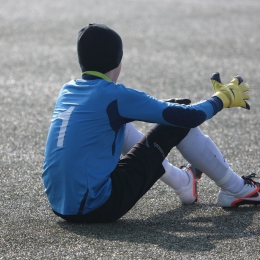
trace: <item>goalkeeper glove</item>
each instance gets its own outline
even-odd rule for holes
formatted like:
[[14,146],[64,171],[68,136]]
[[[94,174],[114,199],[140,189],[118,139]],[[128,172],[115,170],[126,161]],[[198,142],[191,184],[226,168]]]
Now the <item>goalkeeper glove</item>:
[[248,92],[250,89],[249,85],[246,83],[242,83],[243,81],[242,77],[238,75],[233,78],[229,84],[223,85],[221,82],[219,73],[214,73],[212,77],[211,78],[212,83],[215,93],[213,96],[217,96],[218,97],[222,100],[223,104],[223,108],[240,107],[250,110],[250,106],[245,100],[251,99],[250,98],[250,96]]

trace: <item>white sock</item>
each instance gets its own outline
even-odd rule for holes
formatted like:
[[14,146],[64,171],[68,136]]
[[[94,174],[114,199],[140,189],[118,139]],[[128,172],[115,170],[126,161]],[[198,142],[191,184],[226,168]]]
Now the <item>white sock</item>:
[[140,141],[144,135],[144,134],[137,130],[133,124],[131,123],[127,123],[126,126],[124,140],[124,142],[122,150],[122,155],[126,155],[136,143]]
[[210,138],[202,133],[200,129],[197,127],[191,129],[187,136],[177,145],[177,148],[185,159],[195,167],[203,172],[217,184],[221,188],[233,193],[237,193],[243,189],[244,185],[244,180],[240,177],[231,169],[223,156],[219,150]]
[[167,158],[165,158],[165,160],[163,162],[163,166],[165,170],[165,174],[159,179],[169,186],[175,190],[177,190],[182,187],[187,186],[189,182],[189,177],[187,173],[183,170],[174,166],[170,163],[169,163]]
[[[187,185],[189,182],[189,178],[186,172],[170,164],[167,158],[166,157],[162,164],[165,170],[165,174],[159,179],[171,187],[176,190],[182,187]],[[124,142],[122,150],[122,155],[124,155],[139,141],[140,141],[144,134],[137,130],[132,123],[128,123],[126,124],[125,137]]]

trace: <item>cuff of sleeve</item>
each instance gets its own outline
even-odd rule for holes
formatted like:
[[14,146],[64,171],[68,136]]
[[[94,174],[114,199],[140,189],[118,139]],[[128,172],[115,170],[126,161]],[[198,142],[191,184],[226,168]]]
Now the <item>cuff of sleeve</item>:
[[213,96],[210,98],[206,100],[209,101],[211,104],[213,108],[213,115],[217,114],[219,112],[223,109],[223,103],[221,99],[217,96]]
[[223,108],[225,108],[229,107],[230,103],[230,101],[226,96],[226,95],[220,92],[216,92],[213,96],[213,97],[215,96],[219,98],[222,102],[223,106]]

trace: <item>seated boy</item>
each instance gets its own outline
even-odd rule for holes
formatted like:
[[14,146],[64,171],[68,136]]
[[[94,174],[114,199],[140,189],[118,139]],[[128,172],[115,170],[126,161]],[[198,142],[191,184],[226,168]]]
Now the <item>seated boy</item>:
[[[144,93],[116,83],[121,70],[121,61],[123,54],[123,47],[121,38],[113,29],[101,24],[90,24],[79,31],[77,46],[79,63],[82,71],[82,79],[73,80],[64,85],[59,94],[55,107],[46,145],[44,165],[44,170],[42,176],[46,194],[54,213],[67,221],[91,223],[96,222],[109,222],[116,221],[129,211],[135,204],[154,184],[160,178],[173,188],[183,203],[194,203],[197,199],[196,183],[200,177],[202,171],[215,181],[221,188],[218,198],[218,202],[221,206],[230,207],[245,203],[260,204],[259,185],[249,177],[240,177],[230,168],[217,148],[209,137],[204,136],[197,126],[209,119],[226,107],[239,107],[250,108],[247,103],[249,86],[238,76],[225,86],[221,84],[217,73],[212,80],[215,91],[213,96],[198,103],[189,105],[160,101]],[[145,135],[132,142],[124,156],[120,157],[127,144],[126,137],[128,128],[134,120],[156,123]],[[192,164],[180,169],[168,163],[165,159],[170,150],[176,146],[187,161]]]

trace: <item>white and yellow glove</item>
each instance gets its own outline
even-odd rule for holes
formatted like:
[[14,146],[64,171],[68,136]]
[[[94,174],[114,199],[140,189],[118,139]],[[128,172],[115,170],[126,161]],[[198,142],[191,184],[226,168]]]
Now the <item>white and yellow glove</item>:
[[250,105],[245,101],[250,99],[250,94],[247,92],[251,89],[247,83],[243,83],[243,81],[242,77],[238,75],[233,78],[228,84],[224,85],[221,82],[219,73],[214,73],[212,77],[211,76],[211,80],[215,93],[213,96],[216,96],[222,100],[223,104],[223,108],[241,107],[250,110]]

